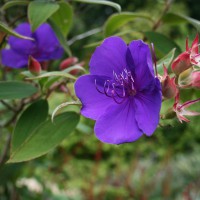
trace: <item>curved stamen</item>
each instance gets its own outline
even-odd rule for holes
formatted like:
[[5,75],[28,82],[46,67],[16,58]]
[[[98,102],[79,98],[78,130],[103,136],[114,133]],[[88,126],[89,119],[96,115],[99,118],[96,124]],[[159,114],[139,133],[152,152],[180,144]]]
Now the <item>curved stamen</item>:
[[97,82],[95,78],[95,87],[98,92],[102,94],[106,94],[104,92],[100,91],[98,87],[97,86]]
[[113,100],[118,104],[122,104],[125,100],[127,98],[123,98],[122,101],[119,102],[119,100],[118,102],[114,95],[112,95]]
[[125,91],[123,86],[123,95],[122,96],[120,95],[119,94],[116,89],[115,87],[115,83],[112,84],[114,92],[119,98],[124,98],[125,96]]
[[131,71],[130,71],[125,68],[124,68],[122,72],[118,74],[113,71],[113,79],[105,81],[103,87],[103,91],[100,90],[97,84],[97,80],[95,78],[95,86],[98,92],[112,98],[117,104],[120,104],[124,102],[129,96],[133,96],[136,94],[136,90],[134,86],[134,80]]
[[[109,89],[109,84],[106,83],[108,82],[110,81],[109,80],[105,81],[104,86],[104,94],[108,97],[113,97],[108,94],[110,87]],[[106,84],[108,85],[107,90],[106,89]]]

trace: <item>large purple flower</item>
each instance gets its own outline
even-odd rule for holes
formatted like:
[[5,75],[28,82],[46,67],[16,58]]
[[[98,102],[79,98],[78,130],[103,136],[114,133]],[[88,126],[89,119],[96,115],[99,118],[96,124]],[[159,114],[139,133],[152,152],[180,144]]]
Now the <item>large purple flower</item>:
[[109,37],[97,48],[92,56],[90,63],[90,75],[85,75],[80,77],[75,84],[75,89],[77,97],[81,100],[82,104],[81,114],[87,117],[96,120],[95,131],[97,138],[103,142],[114,144],[119,144],[127,142],[132,142],[141,137],[144,132],[147,136],[151,136],[155,130],[159,122],[159,114],[161,106],[161,88],[159,80],[154,75],[153,66],[149,46],[140,40],[133,41],[127,46],[121,38],[117,37]]
[[2,50],[2,64],[13,68],[19,68],[26,67],[28,64],[28,59],[30,55],[40,62],[43,61],[60,58],[63,54],[63,50],[60,45],[59,42],[50,26],[47,24],[42,24],[36,31],[32,33],[31,31],[30,24],[28,23],[21,23],[15,30],[16,32],[21,34],[22,35],[30,37],[34,39],[33,41],[29,40],[22,39],[12,36],[9,37],[8,43],[10,47],[10,49],[6,49]]

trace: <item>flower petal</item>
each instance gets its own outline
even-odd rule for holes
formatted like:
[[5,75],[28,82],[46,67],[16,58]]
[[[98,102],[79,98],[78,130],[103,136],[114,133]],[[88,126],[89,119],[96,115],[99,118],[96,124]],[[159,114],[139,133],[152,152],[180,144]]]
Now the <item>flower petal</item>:
[[99,90],[103,91],[103,87],[104,83],[107,78],[107,77],[98,76],[92,75],[86,75],[82,76],[76,81],[75,86],[75,91],[77,96],[80,100],[82,103],[82,105],[81,114],[84,115],[84,116],[95,120],[99,118],[98,117],[104,113],[108,106],[112,105],[110,104],[115,104],[112,98],[108,97],[104,94],[101,94],[101,93],[97,91],[97,89],[95,85],[95,79],[96,79],[98,86],[97,86]]
[[[36,50],[37,46],[36,41],[34,41],[18,38],[14,36],[10,36],[8,42],[10,44],[11,48],[17,51],[18,51],[23,54],[29,55],[33,54]],[[31,29],[30,28],[30,24],[28,23],[23,23],[21,24],[14,30],[18,33],[25,36],[32,37]]]
[[147,136],[151,136],[157,127],[157,126],[159,122],[159,114],[160,112],[162,99],[161,92],[158,88],[154,88],[156,89],[152,92],[147,90],[140,93],[135,96],[135,106],[136,104],[135,111],[135,117],[139,127]]
[[119,144],[128,142],[132,142],[138,139],[142,136],[142,132],[138,127],[137,123],[135,119],[135,115],[134,102],[129,100],[128,99],[125,103],[118,105],[118,104],[108,107],[104,115],[103,115],[98,119],[96,123],[95,128],[96,137],[103,142],[113,144]]
[[38,51],[36,55],[32,55],[40,61],[52,59],[57,59],[61,57],[63,55],[64,51],[59,42],[55,34],[49,24],[42,24],[33,34],[33,35],[37,42],[38,46]]
[[133,41],[129,44],[127,53],[126,57],[129,68],[133,74],[136,88],[141,91],[151,84],[154,80],[154,74],[152,60],[150,50],[147,44],[146,44],[140,40],[135,40],[137,41]]
[[9,67],[15,68],[19,68],[26,67],[28,64],[28,56],[19,54],[15,51],[10,49],[8,50],[3,50],[1,51],[2,57],[2,64]]
[[113,73],[113,71],[117,73],[117,74],[121,73],[123,69],[127,67],[125,56],[126,56],[127,46],[123,40],[119,37],[114,36],[106,39],[104,41],[100,46],[96,48],[95,52],[94,52],[90,61],[90,73],[94,75],[103,75],[107,76],[112,77]]

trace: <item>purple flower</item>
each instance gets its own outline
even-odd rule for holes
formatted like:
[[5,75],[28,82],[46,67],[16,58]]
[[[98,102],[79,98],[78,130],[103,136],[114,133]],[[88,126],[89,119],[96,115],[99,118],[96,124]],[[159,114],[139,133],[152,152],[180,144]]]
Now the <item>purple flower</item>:
[[109,37],[97,48],[92,56],[90,63],[90,75],[85,75],[80,77],[75,84],[75,89],[77,97],[81,100],[82,104],[81,114],[87,117],[96,120],[95,131],[97,138],[103,142],[113,144],[119,144],[127,142],[132,142],[140,138],[144,132],[147,136],[151,136],[155,130],[159,122],[159,114],[161,106],[161,86],[159,80],[154,76],[153,67],[149,46],[140,40],[133,41],[127,46],[121,38],[117,37]]
[[30,37],[34,39],[33,41],[29,40],[22,39],[12,36],[9,37],[8,43],[10,47],[10,49],[6,49],[2,50],[2,64],[13,68],[19,68],[26,67],[28,64],[28,59],[30,55],[40,62],[43,61],[60,58],[63,54],[63,50],[60,45],[59,42],[50,26],[47,24],[42,24],[36,31],[32,33],[31,31],[30,24],[28,23],[21,23],[15,30],[16,32],[21,34],[22,35]]

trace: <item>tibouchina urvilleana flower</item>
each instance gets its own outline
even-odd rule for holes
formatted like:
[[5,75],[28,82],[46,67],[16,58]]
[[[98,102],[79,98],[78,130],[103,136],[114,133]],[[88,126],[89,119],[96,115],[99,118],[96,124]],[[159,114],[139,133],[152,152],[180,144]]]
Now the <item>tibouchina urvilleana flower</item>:
[[47,61],[52,59],[56,59],[60,58],[63,54],[63,50],[51,27],[47,24],[42,24],[35,32],[31,33],[31,28],[29,23],[21,23],[15,30],[16,32],[22,35],[27,36],[33,38],[33,40],[28,40],[22,39],[12,36],[9,37],[8,43],[10,47],[9,49],[3,49],[1,53],[2,53],[2,64],[9,67],[16,68],[20,68],[27,67],[28,63],[29,56],[31,56],[35,59],[40,62],[43,61]]
[[75,88],[76,94],[82,103],[81,114],[96,121],[95,128],[96,137],[103,142],[113,144],[119,144],[128,142],[132,142],[140,138],[144,132],[147,136],[151,136],[155,130],[159,122],[159,114],[161,106],[161,85],[158,79],[154,74],[150,50],[147,44],[140,40],[133,41],[128,45],[119,37],[109,37],[97,48],[92,56],[90,63],[90,75],[81,76],[75,83]]

